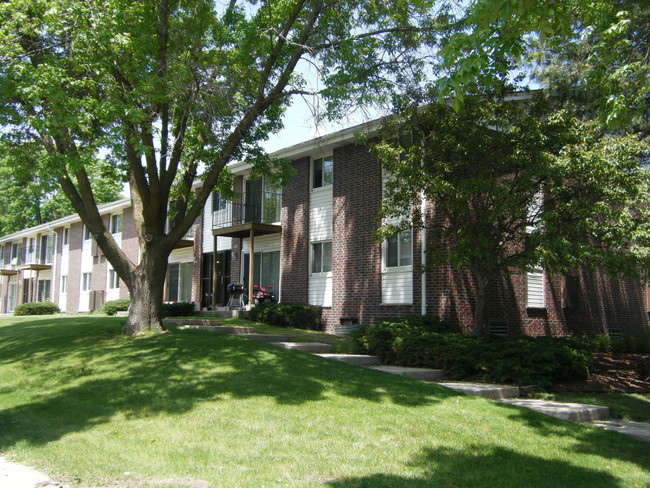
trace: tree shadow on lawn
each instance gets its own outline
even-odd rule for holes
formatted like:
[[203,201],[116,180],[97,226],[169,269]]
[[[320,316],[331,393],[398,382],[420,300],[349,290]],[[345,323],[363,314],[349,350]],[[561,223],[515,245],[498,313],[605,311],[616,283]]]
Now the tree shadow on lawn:
[[533,429],[538,434],[545,437],[573,437],[576,441],[570,452],[591,455],[604,456],[608,459],[617,459],[627,462],[632,462],[650,472],[650,456],[647,456],[649,443],[631,436],[595,427],[587,423],[579,423],[560,419],[526,408],[500,403],[498,408],[507,410],[506,416],[521,425]]
[[567,454],[567,460],[547,459],[514,451],[504,447],[484,443],[468,446],[461,450],[445,447],[437,449],[425,448],[409,465],[424,474],[411,477],[379,473],[368,476],[346,478],[329,482],[328,486],[335,488],[419,488],[442,487],[520,487],[535,488],[580,487],[619,488],[630,485],[607,472],[605,466],[602,471],[572,464]]
[[[117,414],[130,418],[140,418],[164,413],[181,414],[201,403],[266,396],[281,405],[297,405],[324,400],[333,394],[374,402],[390,402],[408,406],[431,405],[459,395],[451,390],[329,360],[247,339],[197,330],[186,330],[137,338],[114,337],[122,321],[106,326],[102,320],[99,326],[80,325],[74,320],[67,324],[36,321],[16,324],[26,332],[20,342],[18,332],[9,346],[3,343],[0,347],[1,363],[11,362],[28,368],[35,395],[28,402],[0,411],[0,449],[7,449],[21,441],[42,444],[58,439],[69,433],[82,431],[109,421]],[[13,392],[4,385],[0,397],[10,398]],[[14,383],[14,390],[22,387]]]

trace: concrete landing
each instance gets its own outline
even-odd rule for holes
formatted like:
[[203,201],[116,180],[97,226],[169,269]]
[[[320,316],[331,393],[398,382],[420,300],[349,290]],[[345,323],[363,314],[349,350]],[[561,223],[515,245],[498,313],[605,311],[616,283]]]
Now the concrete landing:
[[312,353],[330,353],[332,350],[332,346],[328,344],[316,342],[307,343],[291,342],[273,342],[272,344],[286,349],[295,350]]
[[371,369],[406,377],[419,380],[432,382],[444,380],[444,374],[443,370],[435,369],[410,367],[394,366],[389,366],[372,366]]
[[187,324],[181,326],[181,328],[186,329],[192,329],[205,330],[217,333],[229,334],[234,335],[244,335],[254,333],[254,328],[250,327],[242,326],[230,326],[208,325],[185,325]]
[[499,400],[511,398],[515,398],[519,396],[519,388],[515,386],[505,385],[499,385],[478,383],[460,382],[440,382],[439,384],[443,386],[473,395],[495,400]]
[[503,401],[505,403],[531,409],[557,418],[579,422],[584,422],[600,420],[605,420],[609,418],[609,408],[600,406],[558,402],[538,399],[511,399]]
[[377,356],[361,355],[336,354],[334,353],[322,353],[317,355],[324,358],[336,360],[359,366],[371,366],[380,364],[380,360]]
[[593,422],[593,425],[609,430],[615,431],[635,437],[645,441],[650,442],[650,424],[637,422],[614,420],[601,421]]

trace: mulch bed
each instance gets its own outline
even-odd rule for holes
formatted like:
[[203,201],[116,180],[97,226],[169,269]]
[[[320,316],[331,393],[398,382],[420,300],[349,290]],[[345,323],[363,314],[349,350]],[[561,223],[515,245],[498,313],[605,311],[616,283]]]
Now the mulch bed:
[[644,376],[650,376],[650,354],[624,354],[594,353],[592,369],[589,379],[582,381],[564,382],[553,385],[552,391],[591,392],[615,392],[638,393],[650,393],[650,378]]

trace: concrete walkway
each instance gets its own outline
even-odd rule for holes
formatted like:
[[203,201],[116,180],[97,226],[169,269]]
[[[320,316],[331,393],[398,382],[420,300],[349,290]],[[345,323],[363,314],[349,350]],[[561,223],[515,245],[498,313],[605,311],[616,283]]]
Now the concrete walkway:
[[52,481],[48,476],[35,470],[35,469],[12,462],[0,455],[0,487],[5,488],[66,488],[62,484]]

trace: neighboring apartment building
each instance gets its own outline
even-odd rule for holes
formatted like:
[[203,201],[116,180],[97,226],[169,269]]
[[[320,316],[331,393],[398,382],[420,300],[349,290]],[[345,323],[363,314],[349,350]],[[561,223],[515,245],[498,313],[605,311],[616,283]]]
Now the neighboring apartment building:
[[[170,255],[165,294],[166,301],[193,301],[199,310],[209,310],[227,304],[227,283],[242,282],[247,285],[251,273],[255,285],[272,286],[280,301],[309,303],[321,308],[325,326],[354,323],[368,324],[381,318],[423,313],[436,314],[459,322],[467,330],[471,329],[474,289],[469,274],[440,265],[421,274],[420,269],[426,258],[421,232],[403,232],[381,243],[375,242],[383,178],[381,166],[365,146],[356,144],[356,132],[372,133],[376,125],[354,127],[277,152],[276,156],[290,159],[296,172],[284,188],[275,188],[263,179],[249,179],[250,165],[241,162],[231,167],[241,198],[228,202],[215,192],[189,234]],[[598,274],[578,270],[569,277],[534,273],[505,277],[491,289],[487,313],[491,332],[502,334],[560,335],[577,332],[641,335],[649,332],[647,290],[639,281],[618,282]],[[0,312],[8,312],[21,302],[49,299],[68,312],[81,312],[97,308],[105,301],[129,295],[126,289],[95,245],[77,216],[71,216],[0,238]],[[101,206],[105,221],[129,257],[135,261],[138,256],[137,238],[128,199]]]

